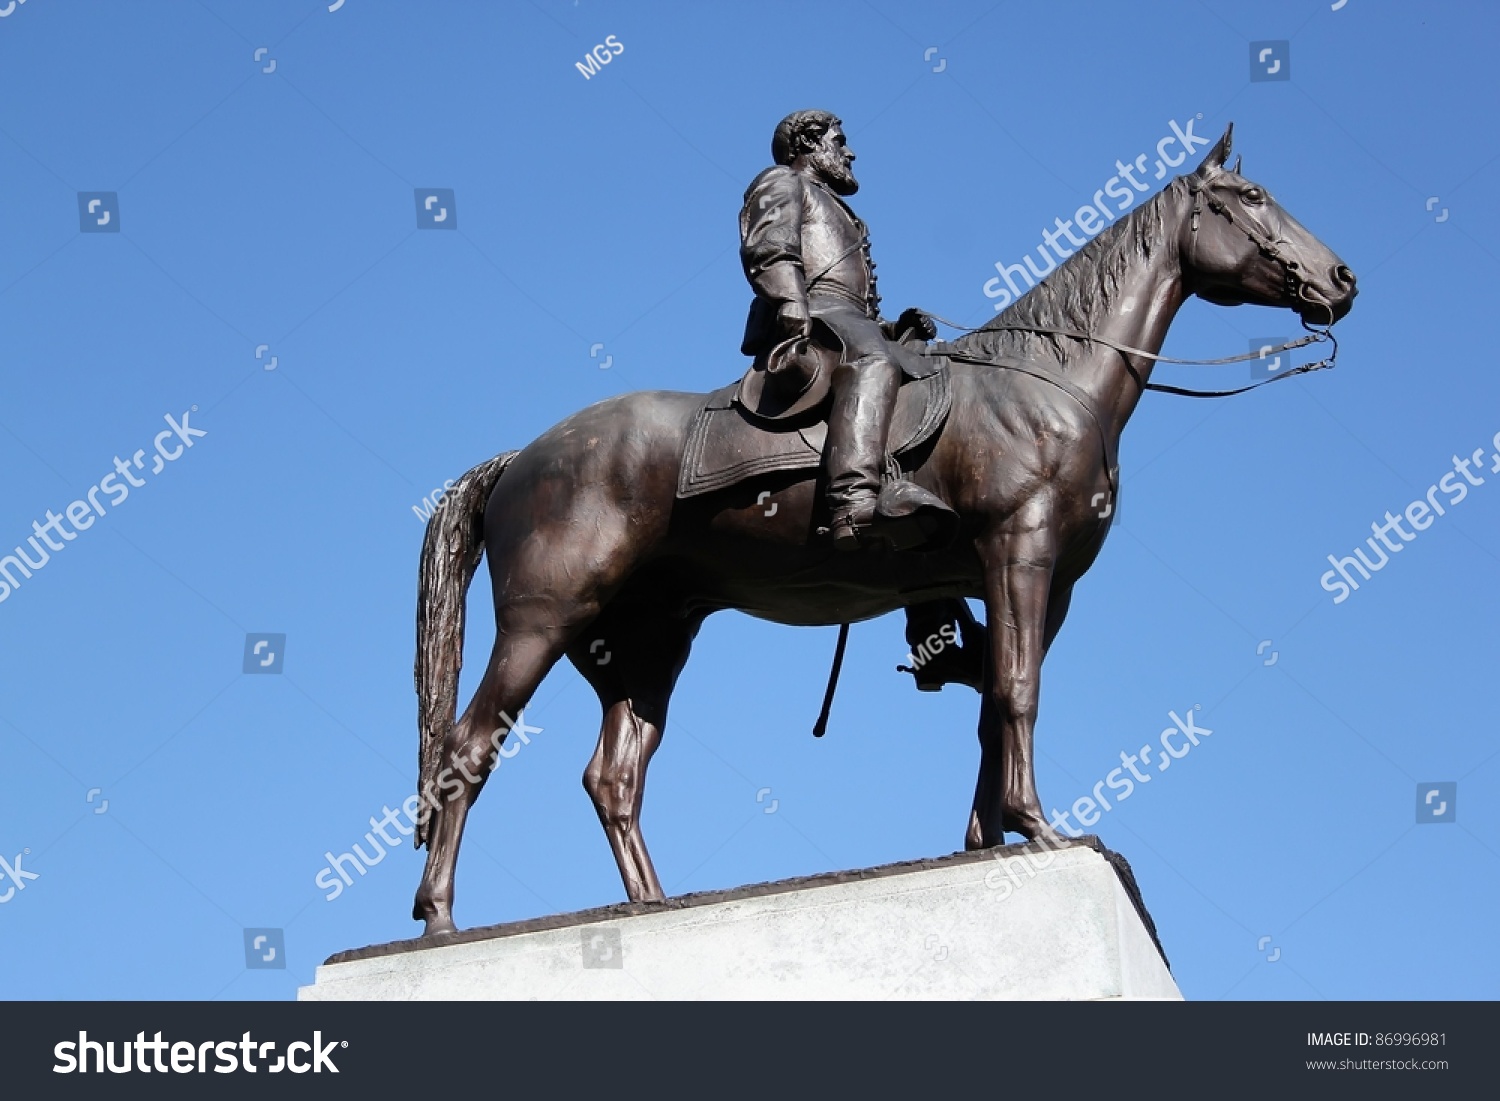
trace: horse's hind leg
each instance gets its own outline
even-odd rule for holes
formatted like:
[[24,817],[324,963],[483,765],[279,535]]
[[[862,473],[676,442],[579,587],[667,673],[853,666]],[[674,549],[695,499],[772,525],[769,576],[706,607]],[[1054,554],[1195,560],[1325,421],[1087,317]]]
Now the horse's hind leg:
[[560,631],[544,628],[507,630],[502,622],[484,678],[469,705],[444,742],[438,778],[419,796],[431,806],[432,823],[428,838],[428,857],[413,907],[413,918],[425,921],[424,936],[453,931],[454,875],[466,816],[498,761],[499,748],[545,675],[561,656],[567,641]]
[[661,741],[671,693],[702,619],[678,619],[643,609],[631,611],[610,607],[569,651],[569,658],[597,691],[604,714],[598,746],[582,777],[614,854],[628,898],[632,901],[659,900],[665,896],[642,836],[640,821],[647,766]]

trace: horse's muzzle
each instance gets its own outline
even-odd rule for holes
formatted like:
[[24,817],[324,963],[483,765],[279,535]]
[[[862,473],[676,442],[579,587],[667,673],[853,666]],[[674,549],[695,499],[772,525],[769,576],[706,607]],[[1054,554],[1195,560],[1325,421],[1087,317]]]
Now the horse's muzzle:
[[1348,267],[1341,264],[1333,268],[1329,275],[1329,290],[1308,281],[1303,281],[1297,291],[1297,310],[1303,321],[1311,324],[1328,325],[1339,321],[1349,313],[1354,299],[1358,292],[1356,277]]

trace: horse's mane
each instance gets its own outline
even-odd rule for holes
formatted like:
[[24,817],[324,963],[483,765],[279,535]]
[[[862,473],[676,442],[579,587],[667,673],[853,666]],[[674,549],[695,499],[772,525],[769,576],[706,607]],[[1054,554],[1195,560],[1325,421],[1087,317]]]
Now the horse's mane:
[[1081,349],[1079,342],[1054,336],[997,329],[1004,325],[1050,327],[1096,332],[1115,311],[1122,283],[1129,272],[1145,265],[1165,243],[1163,210],[1167,197],[1179,193],[1186,184],[1180,176],[1140,206],[1105,228],[982,328],[954,342],[956,347],[980,356],[1012,355],[1062,361]]

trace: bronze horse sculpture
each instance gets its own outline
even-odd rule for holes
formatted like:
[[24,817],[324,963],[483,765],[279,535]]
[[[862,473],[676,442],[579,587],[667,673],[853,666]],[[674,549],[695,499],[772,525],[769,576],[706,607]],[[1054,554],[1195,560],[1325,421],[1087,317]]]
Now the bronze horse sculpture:
[[[1001,845],[1008,831],[1029,839],[1056,838],[1036,791],[1032,753],[1041,663],[1068,610],[1073,587],[1099,554],[1117,488],[1116,444],[1148,381],[1174,315],[1190,294],[1222,306],[1247,303],[1293,309],[1306,325],[1330,325],[1348,313],[1356,291],[1353,273],[1257,185],[1226,165],[1232,132],[1227,131],[1200,165],[1109,226],[990,324],[935,351],[950,354],[951,414],[907,476],[952,504],[961,518],[958,537],[944,550],[902,554],[877,546],[840,554],[817,532],[821,504],[814,472],[791,472],[689,499],[675,496],[686,436],[704,394],[640,392],[616,396],[572,415],[525,448],[483,462],[460,478],[428,525],[421,558],[416,679],[420,707],[422,808],[415,841],[430,850],[412,911],[430,936],[453,931],[454,874],[465,820],[518,715],[551,667],[565,654],[598,694],[604,715],[599,744],[583,776],[632,902],[664,897],[639,825],[646,770],[663,737],[669,699],[703,620],[728,608],[787,625],[834,625],[872,618],[914,603],[965,597],[984,600],[987,642],[978,732],[982,753],[964,844],[969,850]],[[497,636],[481,684],[455,723],[467,586],[486,552],[493,584]],[[607,640],[612,661],[594,659],[599,639]]]

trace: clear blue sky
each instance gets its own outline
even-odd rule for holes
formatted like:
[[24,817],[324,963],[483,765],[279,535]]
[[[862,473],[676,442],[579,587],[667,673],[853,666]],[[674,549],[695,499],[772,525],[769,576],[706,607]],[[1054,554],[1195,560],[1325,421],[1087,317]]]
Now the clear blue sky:
[[[1231,118],[1246,170],[1355,269],[1362,293],[1340,330],[1341,368],[1221,403],[1149,396],[1123,437],[1121,515],[1045,667],[1037,746],[1044,803],[1064,809],[1188,707],[1212,735],[1093,827],[1131,862],[1189,998],[1494,998],[1500,989],[1500,757],[1494,716],[1500,476],[1489,472],[1500,415],[1493,332],[1498,223],[1492,5],[1322,2],[679,4],[313,2],[25,3],[0,21],[0,555],[144,450],[135,486],[0,602],[0,856],[34,875],[0,907],[1,997],[20,998],[289,998],[330,952],[417,933],[407,915],[422,856],[404,844],[330,902],[314,877],[415,789],[413,614],[422,497],[495,451],[521,446],[582,404],[633,388],[711,389],[733,377],[748,292],[736,258],[738,206],[784,113],[816,104],[841,114],[855,150],[888,312],[914,302],[975,325],[991,315],[984,284],[1179,122],[1216,136]],[[906,656],[899,617],[856,626],[829,736],[810,737],[835,631],[781,628],[725,613],[704,627],[652,772],[643,824],[664,882],[673,894],[945,853],[961,847],[977,761],[975,694],[919,695],[893,667]],[[579,778],[597,737],[594,695],[566,664],[546,680],[525,718],[542,731],[497,775],[473,814],[457,882],[459,924],[482,924],[620,901],[623,889]],[[1328,569],[1480,447],[1483,479],[1340,604],[1319,583]],[[1189,303],[1169,338],[1168,354],[1220,357],[1296,328],[1290,313]],[[244,929],[284,929],[286,970],[245,968]],[[1250,82],[1250,42],[1288,40],[1290,80]],[[417,229],[416,188],[453,189],[455,231]],[[279,676],[241,672],[249,632],[285,634]],[[466,693],[491,640],[484,576],[473,590]],[[201,438],[153,475],[154,439],[186,411]],[[1418,823],[1419,790],[1457,783],[1457,822]],[[80,192],[116,192],[111,231],[80,233]],[[1161,370],[1158,380],[1228,386],[1248,380],[1245,367]],[[587,80],[574,65],[612,34],[624,50]]]

